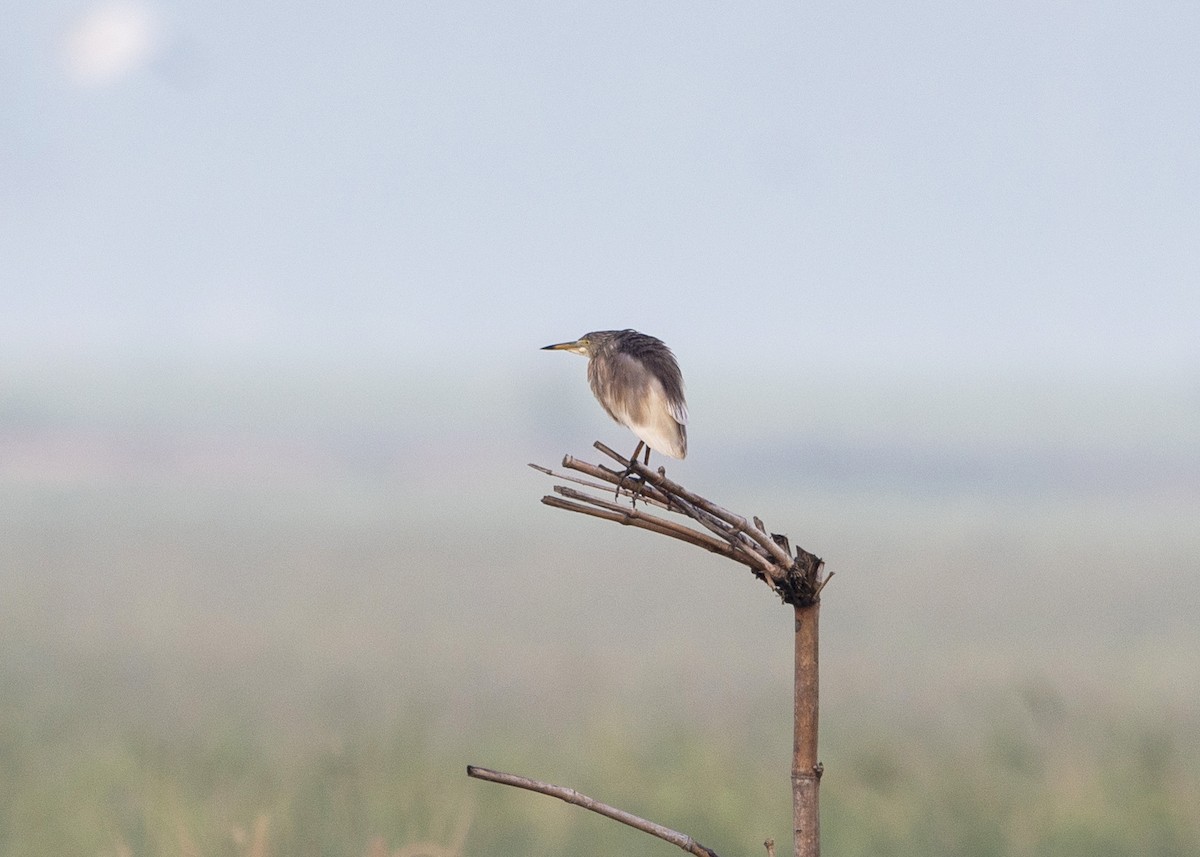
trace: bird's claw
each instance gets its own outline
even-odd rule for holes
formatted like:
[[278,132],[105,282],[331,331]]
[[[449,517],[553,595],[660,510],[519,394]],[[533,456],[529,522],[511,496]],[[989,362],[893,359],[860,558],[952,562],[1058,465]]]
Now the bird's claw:
[[631,505],[636,508],[636,501],[644,489],[645,483],[645,479],[632,468],[634,467],[628,467],[622,472],[618,481],[616,490],[614,494],[614,499],[619,498],[621,490],[625,485],[625,481],[630,480],[637,483],[630,492]]

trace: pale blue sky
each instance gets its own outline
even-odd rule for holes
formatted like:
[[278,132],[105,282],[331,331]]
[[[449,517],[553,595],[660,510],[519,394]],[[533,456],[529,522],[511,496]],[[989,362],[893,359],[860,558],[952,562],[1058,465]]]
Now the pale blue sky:
[[1200,376],[1200,7],[1193,2],[818,4],[342,2],[40,2],[6,10],[0,51],[0,356],[81,360],[177,354],[244,358],[335,355],[412,367],[486,365],[495,372],[541,345],[602,327],[635,326],[666,338],[693,368],[718,365],[784,375],[837,371],[1114,377]]

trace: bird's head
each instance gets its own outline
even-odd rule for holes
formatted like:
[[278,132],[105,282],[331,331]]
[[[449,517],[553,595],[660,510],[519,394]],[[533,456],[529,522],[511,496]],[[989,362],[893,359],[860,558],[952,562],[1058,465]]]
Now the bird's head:
[[588,333],[576,340],[545,346],[540,350],[552,350],[565,351],[583,356],[590,357],[599,346],[604,333]]

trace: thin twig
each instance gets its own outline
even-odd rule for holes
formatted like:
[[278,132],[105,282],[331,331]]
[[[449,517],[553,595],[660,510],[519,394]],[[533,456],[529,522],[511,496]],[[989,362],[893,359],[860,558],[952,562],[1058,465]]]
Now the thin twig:
[[698,857],[719,857],[715,852],[695,841],[692,837],[595,800],[570,788],[555,785],[507,773],[469,765],[467,769],[468,776],[546,794],[605,816],[662,839]]
[[623,479],[621,473],[577,459],[569,455],[564,457],[562,463],[564,467],[588,474],[618,488],[620,493],[629,496],[633,496],[635,485],[639,498],[647,498],[667,508],[670,499],[668,495],[650,483],[630,483],[627,477]]
[[[680,486],[665,479],[666,488],[653,482],[643,481],[640,496],[657,501],[656,505],[671,511],[682,511],[713,532],[743,548],[766,555],[759,544],[741,525],[745,523],[743,519],[732,516],[738,523],[732,523],[695,503],[697,498],[713,508],[721,508],[695,495],[689,495],[687,499],[677,490]],[[614,485],[620,485],[624,477],[618,472],[566,455],[562,466],[588,474]],[[619,462],[628,465],[629,461],[598,441],[595,446]],[[766,564],[759,566],[767,570],[778,559],[773,555],[765,556]],[[639,476],[652,473],[635,462]],[[622,489],[621,493],[629,495],[633,493],[628,489]],[[530,465],[544,472],[548,472],[546,468]],[[663,479],[662,474],[654,473],[656,479]]]
[[665,519],[639,511],[635,508],[628,508],[564,486],[555,486],[553,490],[561,496],[595,506],[614,514],[610,519],[635,526],[642,526],[641,522],[646,522],[645,527],[724,555],[742,563],[766,572],[771,568],[769,561],[753,551],[750,546],[735,539],[730,540],[726,533],[717,531],[725,539],[715,539],[707,534]]
[[[556,485],[554,490],[565,499],[546,497],[542,501],[548,505],[671,536],[733,559],[747,566],[787,604],[811,603],[821,583],[819,558],[798,548],[796,559],[791,559],[789,538],[769,532],[757,516],[750,520],[729,511],[667,478],[661,468],[656,472],[633,460],[627,459],[599,441],[595,447],[625,468],[620,471],[565,455],[562,461],[563,467],[590,476],[601,484],[554,472],[548,468],[530,465],[539,471],[596,490],[604,490],[603,482],[616,487],[616,496],[634,498],[629,508]],[[712,536],[645,513],[651,506],[692,519]],[[636,500],[639,496],[644,502],[643,511],[637,511]],[[719,548],[712,542],[713,535],[725,544]],[[636,484],[626,485],[632,474]]]
[[[553,507],[576,512],[669,536],[730,556],[728,545],[720,544],[718,548],[689,538],[686,534],[673,531],[663,522],[656,518],[640,515],[628,510],[615,511],[601,508],[595,508],[587,503],[570,501],[559,496],[547,495],[542,498],[543,504]],[[556,486],[556,490],[562,486]]]
[[776,592],[785,579],[790,565],[779,562],[787,554],[762,529],[754,530],[744,518],[735,515],[637,463],[625,458],[598,441],[595,446],[618,463],[637,475],[640,481],[636,486],[627,487],[628,473],[611,469],[566,455],[562,461],[563,467],[592,477],[597,483],[565,474],[534,464],[529,465],[540,472],[597,490],[603,490],[605,483],[616,487],[618,495],[629,497],[639,496],[645,505],[679,513],[694,520],[725,543],[720,549],[701,533],[669,522],[612,504],[583,493],[554,489],[558,493],[578,503],[572,503],[546,498],[543,502],[554,507],[583,512],[582,503],[600,507],[601,511],[591,510],[587,514],[675,537],[728,557],[748,566]]
[[[727,557],[755,569],[765,561],[753,554],[738,550],[726,542],[719,541],[706,534],[651,516],[642,514],[634,510],[597,508],[582,502],[574,502],[559,496],[547,495],[542,498],[543,504],[553,507],[576,512],[669,536]],[[596,501],[589,497],[588,502],[594,505]]]
[[819,597],[824,588],[830,581],[835,574],[835,572],[829,572],[819,584],[814,593],[814,598]]
[[725,521],[748,535],[766,549],[780,569],[789,568],[792,564],[792,558],[765,533],[760,531],[744,518],[717,505],[666,478],[663,474],[653,471],[637,462],[625,459],[601,442],[594,442],[595,448],[632,468],[637,473],[654,485],[669,493],[677,495]]
[[[672,495],[670,501],[672,507],[680,508],[690,517],[708,529],[737,546],[761,556],[763,552],[757,542],[750,538],[746,534],[714,515],[696,506],[677,495]],[[772,557],[763,556],[764,564],[763,569],[773,568]]]
[[[528,466],[547,475],[600,491],[606,491],[605,484],[575,477],[569,474],[561,473],[536,464],[530,463]],[[665,496],[655,489],[652,495],[641,493],[638,498],[649,504],[668,511],[667,501],[658,498]],[[621,494],[632,495],[630,489],[622,487]],[[616,481],[609,481],[608,485],[615,485]],[[588,472],[579,468],[583,472]]]
[[555,471],[549,468],[529,462],[528,466],[542,473],[553,477],[557,479],[561,479],[599,490],[603,490],[605,486],[601,483],[590,481]]

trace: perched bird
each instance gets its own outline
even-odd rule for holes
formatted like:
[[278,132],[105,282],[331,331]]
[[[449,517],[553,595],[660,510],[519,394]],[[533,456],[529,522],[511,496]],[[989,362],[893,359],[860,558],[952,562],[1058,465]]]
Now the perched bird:
[[542,350],[563,350],[589,357],[587,377],[595,397],[614,420],[630,428],[640,441],[630,460],[635,461],[644,446],[647,466],[651,449],[682,460],[687,452],[686,426],[687,413],[682,376],[675,357],[660,339],[629,329],[617,331],[600,331],[588,333],[574,341],[545,346]]

